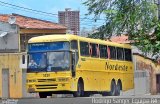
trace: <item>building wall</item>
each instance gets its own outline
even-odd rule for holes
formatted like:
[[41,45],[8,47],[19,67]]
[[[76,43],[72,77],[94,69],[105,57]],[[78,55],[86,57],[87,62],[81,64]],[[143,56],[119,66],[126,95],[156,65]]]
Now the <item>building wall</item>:
[[20,60],[22,56],[22,54],[20,53],[1,53],[0,56],[0,97],[3,98],[2,93],[3,92],[2,87],[2,69],[8,69],[9,71],[9,86],[8,84],[9,90],[9,98],[21,98],[22,96],[22,69],[20,67]]
[[0,37],[0,52],[18,52],[19,50],[19,34],[18,36],[19,27],[17,25],[13,24],[6,23],[4,22],[0,22],[0,34],[4,33],[4,32],[8,33],[4,36]]
[[[134,55],[135,59],[135,65],[136,63],[135,68],[135,72],[142,71],[145,73],[142,73],[142,76],[149,77],[149,81],[148,82],[150,86],[147,90],[149,90],[151,94],[156,94],[157,92],[156,77],[157,74],[160,73],[160,65],[148,58],[146,58],[140,55]],[[143,87],[147,87],[146,85]]]

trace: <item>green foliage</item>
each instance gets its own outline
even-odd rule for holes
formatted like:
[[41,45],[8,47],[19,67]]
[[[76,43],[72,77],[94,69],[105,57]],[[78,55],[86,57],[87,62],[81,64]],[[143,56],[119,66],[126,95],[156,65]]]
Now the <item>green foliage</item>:
[[[134,40],[134,44],[138,47],[144,52],[153,52],[153,54],[157,54],[159,52],[160,48],[160,23],[158,22],[157,13],[157,5],[152,1],[154,0],[87,0],[84,4],[89,7],[88,8],[89,14],[92,14],[92,12],[95,16],[95,21],[101,14],[105,15],[106,18],[105,25],[99,27],[99,32],[90,35],[90,37],[94,37],[102,39],[109,38],[113,35],[120,35],[124,33],[124,32],[128,34],[130,40]],[[151,34],[151,31],[155,29],[156,27],[156,31],[155,32]]]

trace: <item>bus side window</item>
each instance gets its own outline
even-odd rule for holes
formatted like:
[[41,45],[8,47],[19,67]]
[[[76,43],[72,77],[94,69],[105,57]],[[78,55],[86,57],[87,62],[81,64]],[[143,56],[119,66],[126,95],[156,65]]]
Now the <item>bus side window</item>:
[[99,55],[97,54],[99,54],[98,50],[99,52],[98,44],[95,44],[91,43],[92,50],[92,54],[91,57],[99,57]]
[[116,48],[112,46],[109,46],[110,52],[110,59],[116,59]]
[[100,58],[102,58],[107,59],[108,57],[107,46],[103,45],[99,45],[100,54]]
[[128,61],[132,61],[132,56],[131,49],[124,49],[125,51],[125,60]]
[[124,52],[123,53],[123,48],[118,48],[117,46],[117,60],[124,60],[123,54]]
[[77,40],[72,40],[71,43],[71,49],[75,49],[78,50],[78,45]]
[[89,56],[89,46],[88,42],[80,42],[80,54],[83,56]]

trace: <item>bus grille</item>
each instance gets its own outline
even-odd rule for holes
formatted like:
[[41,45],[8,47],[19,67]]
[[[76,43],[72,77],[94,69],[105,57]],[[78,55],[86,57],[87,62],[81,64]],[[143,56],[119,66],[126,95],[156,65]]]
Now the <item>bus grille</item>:
[[52,82],[56,81],[55,77],[54,79],[38,79],[38,82]]
[[39,89],[56,89],[58,85],[56,84],[52,85],[54,84],[49,84],[51,85],[36,85],[36,88]]

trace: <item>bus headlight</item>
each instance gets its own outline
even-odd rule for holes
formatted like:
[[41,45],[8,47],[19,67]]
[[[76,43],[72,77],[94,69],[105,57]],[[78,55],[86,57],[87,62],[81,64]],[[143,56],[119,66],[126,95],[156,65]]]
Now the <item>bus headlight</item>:
[[61,82],[69,81],[69,78],[58,78],[58,81]]
[[25,81],[28,83],[32,83],[37,81],[34,79],[33,80],[29,80]]

